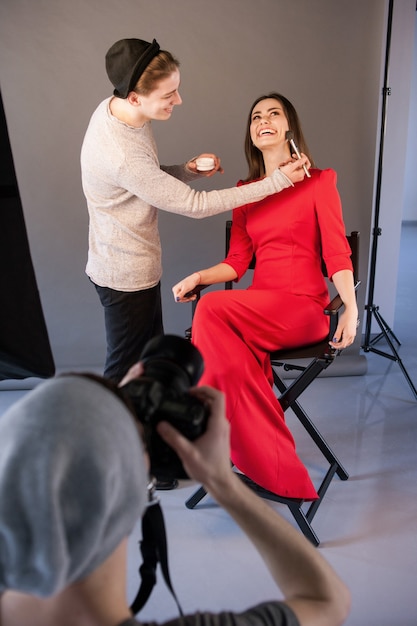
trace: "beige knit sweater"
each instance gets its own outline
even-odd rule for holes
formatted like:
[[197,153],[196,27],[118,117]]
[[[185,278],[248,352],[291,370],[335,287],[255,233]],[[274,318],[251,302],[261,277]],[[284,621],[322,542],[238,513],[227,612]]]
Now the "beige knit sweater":
[[185,165],[160,166],[150,121],[141,128],[130,127],[113,116],[109,108],[110,98],[102,102],[93,114],[84,139],[81,154],[82,184],[89,211],[89,246],[86,273],[94,283],[120,291],[134,291],[153,287],[159,282],[162,272],[160,239],[158,229],[158,209],[194,218],[203,218],[231,210],[247,203],[256,201],[293,184],[278,168],[272,176],[257,182],[235,188],[210,191],[196,191],[186,184],[199,176],[188,171]]

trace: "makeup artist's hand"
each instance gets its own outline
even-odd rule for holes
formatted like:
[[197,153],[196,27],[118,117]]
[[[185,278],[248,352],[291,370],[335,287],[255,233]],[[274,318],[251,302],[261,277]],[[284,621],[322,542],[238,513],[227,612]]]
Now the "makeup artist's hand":
[[[224,173],[223,167],[222,169],[221,164],[220,158],[216,155],[211,153],[203,153],[187,162],[186,167],[194,173],[200,174],[201,176],[210,177],[217,173]],[[214,166],[212,170],[206,171],[199,171],[197,168],[196,160],[200,158],[212,158],[214,161]]]
[[306,176],[304,168],[305,167],[309,170],[311,166],[310,160],[302,153],[300,159],[295,158],[291,159],[290,158],[287,162],[279,164],[280,170],[290,179],[292,183],[301,182]]

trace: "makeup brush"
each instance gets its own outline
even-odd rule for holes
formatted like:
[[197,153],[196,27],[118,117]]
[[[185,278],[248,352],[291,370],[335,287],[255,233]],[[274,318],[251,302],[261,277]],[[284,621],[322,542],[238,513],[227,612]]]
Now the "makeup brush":
[[[292,130],[288,130],[285,135],[298,159],[300,159],[301,155],[298,148],[295,143],[293,138],[294,134]],[[307,177],[311,179],[311,175],[306,166],[307,165],[303,165],[303,168]]]

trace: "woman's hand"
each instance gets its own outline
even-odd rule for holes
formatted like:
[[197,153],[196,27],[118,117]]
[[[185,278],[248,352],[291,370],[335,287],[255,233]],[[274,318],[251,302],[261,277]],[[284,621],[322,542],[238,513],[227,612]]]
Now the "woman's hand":
[[305,166],[310,170],[311,164],[308,158],[303,154],[302,154],[300,159],[292,159],[286,162],[279,165],[279,169],[290,179],[292,183],[301,182],[305,177],[305,172],[303,166]]
[[344,304],[344,310],[339,318],[338,325],[334,334],[333,340],[329,341],[329,345],[336,349],[343,349],[352,344],[356,336],[358,324],[358,311],[355,293],[353,275],[350,270],[340,270],[332,275],[332,280]]
[[186,294],[192,291],[196,286],[200,284],[200,275],[197,271],[182,280],[172,287],[172,291],[176,302],[188,302],[193,301],[197,298],[196,294],[186,297]]
[[[210,177],[217,173],[225,173],[221,166],[221,162],[219,157],[214,154],[210,153],[203,153],[192,159],[186,163],[186,166],[191,172],[200,174],[201,176]],[[199,158],[212,158],[214,161],[214,166],[212,170],[206,171],[200,171],[197,169],[196,160]]]
[[358,321],[358,311],[354,306],[353,310],[346,308],[340,316],[338,325],[334,334],[333,340],[329,342],[330,346],[336,349],[343,349],[353,344],[357,333]]

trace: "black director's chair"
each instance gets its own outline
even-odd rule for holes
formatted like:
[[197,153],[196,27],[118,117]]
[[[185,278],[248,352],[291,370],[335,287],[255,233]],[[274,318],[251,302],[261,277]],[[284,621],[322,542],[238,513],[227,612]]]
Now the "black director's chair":
[[[308,504],[304,500],[281,497],[259,486],[248,477],[239,473],[238,476],[261,497],[287,505],[303,534],[315,545],[319,545],[319,540],[311,524],[316,513],[335,474],[342,480],[347,480],[349,475],[331,448],[298,401],[299,397],[321,372],[327,369],[341,352],[330,347],[328,342],[333,338],[338,322],[338,315],[343,306],[340,296],[336,295],[324,309],[324,314],[329,317],[329,335],[320,342],[288,350],[282,350],[271,353],[271,363],[273,371],[274,383],[279,392],[278,399],[284,411],[290,408],[308,433],[328,463],[328,467],[324,477],[317,489],[318,499]],[[353,231],[347,238],[352,251],[352,261],[354,272],[355,290],[358,288],[359,232]],[[205,487],[200,487],[185,503],[188,508],[193,509],[206,495]],[[226,255],[229,248],[232,221],[226,222]],[[298,372],[295,379],[286,385],[283,372],[289,371]],[[193,303],[193,315],[200,296],[200,292],[207,285],[201,285],[196,289],[197,298]],[[233,282],[225,283],[225,289],[232,289]],[[191,328],[186,331],[186,337],[191,340]],[[254,257],[249,268],[253,270],[256,261]],[[327,271],[323,262],[322,267],[324,276],[327,277]],[[307,365],[299,365],[299,361],[308,359]]]

